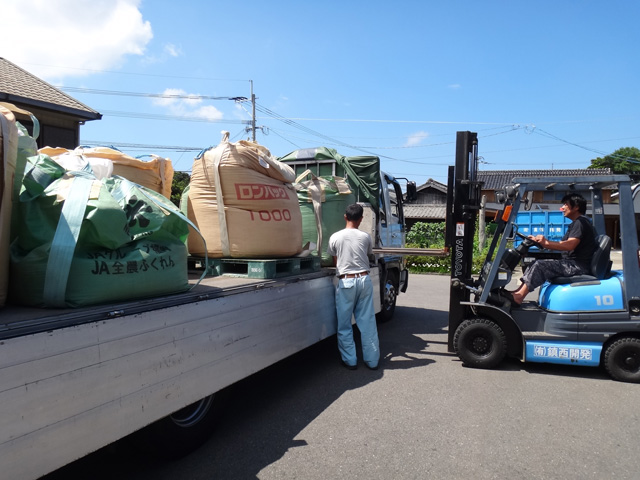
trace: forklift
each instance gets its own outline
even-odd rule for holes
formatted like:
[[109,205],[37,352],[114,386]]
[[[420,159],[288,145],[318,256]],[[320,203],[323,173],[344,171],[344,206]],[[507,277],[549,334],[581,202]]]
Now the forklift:
[[[482,184],[477,179],[478,153],[477,133],[457,132],[455,165],[449,167],[446,244],[451,256],[451,272],[448,349],[456,353],[464,366],[489,369],[498,366],[507,355],[522,361],[603,367],[614,380],[640,384],[640,276],[638,242],[630,178],[626,175],[516,178],[500,192],[501,210],[495,215],[496,228],[480,273],[474,277],[472,267],[476,221],[480,208]],[[502,293],[531,247],[543,248],[518,229],[517,214],[520,208],[531,208],[533,191],[552,191],[561,196],[567,193],[579,192],[590,204],[592,222],[597,235],[597,246],[588,275],[552,278],[539,288],[537,300],[524,301],[517,309],[509,302],[509,296]],[[602,188],[616,188],[619,195],[619,220],[622,250],[622,270],[612,270],[610,258],[611,239],[606,235]]]

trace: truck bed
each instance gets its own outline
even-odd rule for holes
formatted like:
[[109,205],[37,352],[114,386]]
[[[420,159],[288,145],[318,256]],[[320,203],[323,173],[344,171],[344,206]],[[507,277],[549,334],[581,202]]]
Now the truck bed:
[[310,273],[273,279],[255,279],[244,277],[222,276],[206,277],[200,281],[200,273],[189,273],[190,290],[181,293],[123,302],[77,308],[54,309],[50,308],[39,308],[8,305],[0,309],[0,340],[77,325],[120,317],[133,314],[223,297],[257,289],[301,281],[313,278],[334,275],[334,268],[324,268],[319,272]]
[[[63,310],[6,308],[0,312],[3,338],[0,342],[0,468],[3,478],[34,479],[102,447],[334,334],[336,329],[333,268],[317,272],[268,280],[226,277],[207,278],[189,292],[163,297],[105,306]],[[376,269],[372,280],[378,281]]]

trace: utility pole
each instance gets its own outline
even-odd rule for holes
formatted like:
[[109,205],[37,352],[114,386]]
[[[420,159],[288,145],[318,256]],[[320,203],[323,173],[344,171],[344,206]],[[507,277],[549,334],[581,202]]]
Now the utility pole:
[[252,106],[252,139],[255,144],[256,140],[256,118],[255,105],[256,107],[255,99],[255,95],[253,89],[253,82],[251,79],[250,81],[251,100]]

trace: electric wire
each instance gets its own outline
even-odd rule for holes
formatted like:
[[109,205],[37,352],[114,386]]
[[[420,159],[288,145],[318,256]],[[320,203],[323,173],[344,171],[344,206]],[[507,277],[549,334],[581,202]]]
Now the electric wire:
[[150,98],[179,99],[196,100],[228,100],[239,101],[237,100],[244,97],[213,96],[194,94],[169,94],[165,93],[159,94],[155,93],[133,92],[106,90],[93,89],[78,87],[74,87],[58,86],[57,88],[64,91],[78,93],[84,93],[104,95],[141,97]]
[[546,137],[551,138],[575,147],[583,149],[590,152],[595,153],[603,157],[609,156],[619,160],[627,161],[627,162],[640,164],[640,160],[638,159],[612,153],[608,154],[603,151],[587,147],[561,138],[544,130],[537,128],[533,133],[542,132],[538,134]]
[[[314,118],[298,117],[285,117],[261,105],[256,103],[256,110],[264,114],[269,118],[277,120],[295,128],[307,134],[321,139],[329,145],[348,148],[371,155],[375,155],[388,160],[416,164],[433,164],[433,162],[425,162],[423,157],[412,159],[401,159],[375,153],[370,150],[399,150],[425,148],[429,148],[454,144],[455,142],[430,143],[415,145],[389,146],[355,145],[316,131],[297,122],[296,120],[319,121],[378,123],[455,124],[463,123],[473,125],[494,125],[486,130],[499,129],[503,131],[482,136],[487,137],[505,134],[517,130],[524,129],[526,133],[533,133],[603,156],[613,156],[614,158],[634,163],[640,163],[637,159],[618,155],[608,154],[603,151],[563,139],[540,128],[533,125],[506,124],[497,122],[470,122],[419,120],[345,119]],[[205,95],[134,92],[61,86],[57,88],[65,91],[91,94],[191,100],[232,100],[241,106],[245,112],[249,114],[242,104],[250,100],[245,97],[213,96]],[[117,117],[213,123],[240,124],[251,125],[251,120],[237,120],[208,118],[199,116],[150,114],[137,112],[104,111],[105,115]],[[276,129],[270,128],[272,132],[295,147],[300,148],[297,144],[290,140]],[[267,127],[259,127],[264,135],[268,133]],[[526,150],[530,148],[548,148],[539,146],[513,150]],[[193,151],[193,147],[183,147],[184,151]],[[170,147],[178,152],[182,147]],[[428,135],[423,138],[429,138],[434,135]],[[186,78],[177,76],[173,78]],[[114,145],[118,142],[110,142]],[[495,153],[495,151],[485,153]]]
[[131,118],[159,120],[181,121],[192,122],[213,123],[236,124],[250,124],[250,121],[229,119],[218,119],[189,115],[174,115],[156,114],[137,112],[128,112],[104,110],[102,113],[107,116]]

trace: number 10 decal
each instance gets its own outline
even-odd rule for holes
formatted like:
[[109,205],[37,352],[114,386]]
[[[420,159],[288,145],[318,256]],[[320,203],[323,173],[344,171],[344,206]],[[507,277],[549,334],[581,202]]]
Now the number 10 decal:
[[611,295],[605,295],[601,296],[597,295],[594,297],[598,306],[605,305],[613,305],[614,303],[614,297]]

